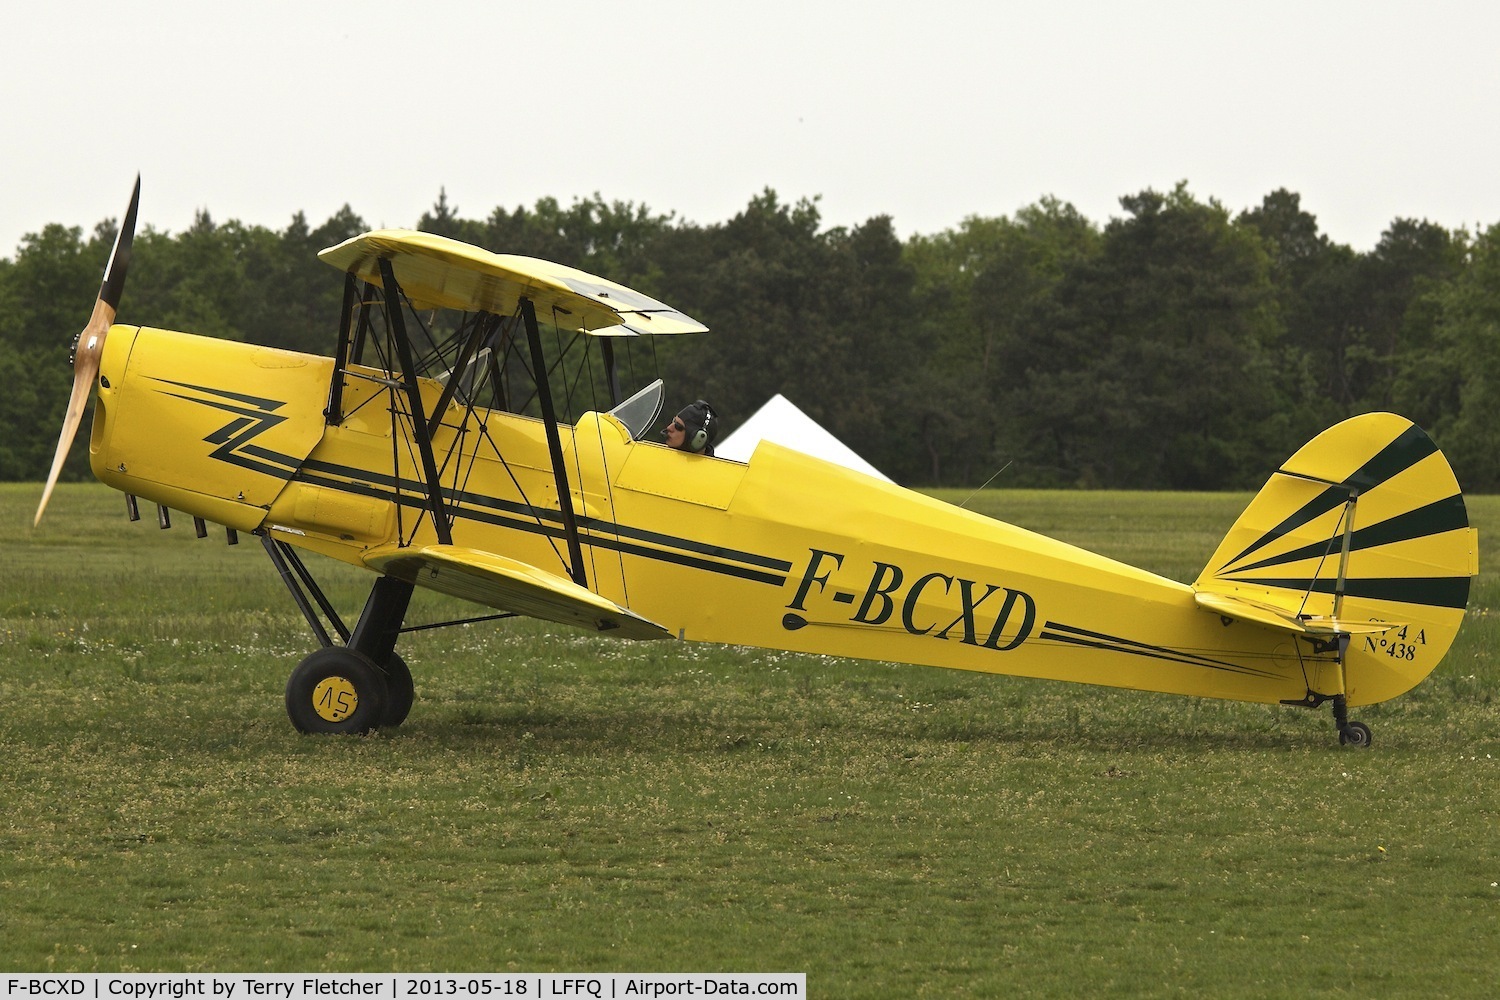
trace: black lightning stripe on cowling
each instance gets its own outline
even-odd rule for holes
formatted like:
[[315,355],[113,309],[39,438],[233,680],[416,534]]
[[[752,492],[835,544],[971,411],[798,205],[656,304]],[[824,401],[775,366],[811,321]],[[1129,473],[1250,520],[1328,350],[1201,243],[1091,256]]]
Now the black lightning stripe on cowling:
[[298,464],[295,458],[266,449],[249,445],[252,439],[285,421],[286,417],[271,412],[283,406],[284,402],[194,384],[158,379],[161,383],[191,390],[213,398],[204,398],[177,392],[166,392],[171,396],[236,415],[233,420],[206,436],[203,441],[216,446],[210,457],[243,468],[283,480],[291,479]]
[[1276,673],[1199,655],[1188,651],[1153,645],[1059,623],[1048,620],[1037,638],[1091,648],[1145,657],[1209,669],[1265,677],[1281,676]]
[[154,379],[162,383],[196,391],[249,405],[260,411],[271,412],[281,408],[286,402],[221,389],[165,379]]
[[1223,565],[1226,570],[1249,555],[1343,504],[1354,494],[1367,492],[1436,452],[1436,446],[1423,430],[1412,424],[1340,484],[1331,485]]

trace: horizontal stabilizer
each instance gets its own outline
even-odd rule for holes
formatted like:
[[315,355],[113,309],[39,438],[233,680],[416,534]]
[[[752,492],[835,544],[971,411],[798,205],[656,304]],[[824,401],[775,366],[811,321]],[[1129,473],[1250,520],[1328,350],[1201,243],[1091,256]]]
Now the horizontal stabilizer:
[[1236,597],[1217,593],[1199,592],[1194,595],[1198,607],[1219,615],[1267,627],[1282,632],[1313,637],[1329,637],[1340,633],[1352,635],[1363,634],[1378,634],[1402,627],[1403,623],[1364,621],[1343,621],[1327,616],[1301,616]]
[[381,546],[364,555],[365,564],[379,572],[433,590],[501,610],[540,619],[604,631],[623,638],[644,639],[671,638],[672,632],[561,576],[491,552],[457,546],[436,544],[417,547]]

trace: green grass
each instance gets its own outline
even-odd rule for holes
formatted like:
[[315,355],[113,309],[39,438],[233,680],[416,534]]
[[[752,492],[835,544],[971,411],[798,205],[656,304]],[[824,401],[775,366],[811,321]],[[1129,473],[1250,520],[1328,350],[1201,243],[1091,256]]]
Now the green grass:
[[[814,996],[1168,995],[1483,996],[1491,994],[1500,928],[1500,736],[1496,550],[1500,497],[1470,501],[1485,546],[1469,621],[1439,672],[1404,699],[1358,711],[1375,732],[1373,751],[1339,749],[1329,715],[738,648],[613,641],[526,621],[415,634],[401,646],[417,677],[418,704],[402,729],[356,739],[298,737],[281,706],[286,675],[313,643],[253,537],[237,547],[125,520],[122,498],[98,486],[63,486],[34,533],[35,486],[0,486],[0,968],[16,971],[215,970],[805,971]],[[1191,580],[1243,505],[1245,496],[990,491],[970,506],[1177,578]],[[319,563],[351,617],[371,578]],[[436,619],[458,609],[426,598],[415,616]]]

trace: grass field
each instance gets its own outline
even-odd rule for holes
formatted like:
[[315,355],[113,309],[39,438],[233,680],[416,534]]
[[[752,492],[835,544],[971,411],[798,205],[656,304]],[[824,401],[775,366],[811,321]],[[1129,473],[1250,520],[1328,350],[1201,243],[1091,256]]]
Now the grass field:
[[[1372,751],[1340,749],[1328,713],[1208,702],[947,671],[698,645],[617,642],[528,622],[413,634],[401,646],[417,678],[418,704],[401,730],[351,739],[298,737],[281,705],[286,675],[313,642],[253,537],[236,546],[125,520],[122,498],[95,485],[60,487],[41,530],[29,528],[38,488],[11,484],[0,488],[0,961],[10,971],[684,971],[806,971],[812,996],[1490,996],[1496,991],[1500,920],[1500,655],[1499,497],[1469,502],[1484,545],[1470,616],[1448,661],[1408,697],[1356,712],[1375,731]],[[969,505],[1179,579],[1192,579],[1247,498],[1242,496],[992,491]],[[335,597],[352,618],[370,578],[329,566]],[[428,600],[413,617],[437,618],[457,609]]]

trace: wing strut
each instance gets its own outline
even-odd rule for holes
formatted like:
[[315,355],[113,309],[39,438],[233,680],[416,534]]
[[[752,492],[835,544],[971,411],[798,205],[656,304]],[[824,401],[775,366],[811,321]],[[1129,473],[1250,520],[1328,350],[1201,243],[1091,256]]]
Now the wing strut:
[[550,383],[542,351],[537,319],[533,302],[528,298],[522,297],[519,303],[529,342],[539,401],[541,406],[556,483],[561,514],[566,534],[571,562],[570,577],[579,586],[587,587],[587,583],[577,525],[573,509],[556,415],[550,390]]
[[349,362],[349,355],[354,301],[357,293],[355,277],[346,273],[341,313],[340,328],[334,369],[331,381],[328,402],[324,413],[326,425],[333,426],[342,421],[342,399],[345,377],[345,370]]
[[400,287],[397,282],[389,259],[383,257],[379,260],[393,342],[402,368],[402,378],[411,414],[413,436],[416,441],[423,466],[429,508],[433,516],[435,529],[439,542],[446,545],[452,545],[451,524],[442,493],[440,477],[433,451],[431,437],[422,404],[411,347],[400,303]]
[[618,370],[614,351],[613,338],[600,338],[602,355],[606,370],[611,399],[611,408],[618,406],[623,399],[621,391]]

